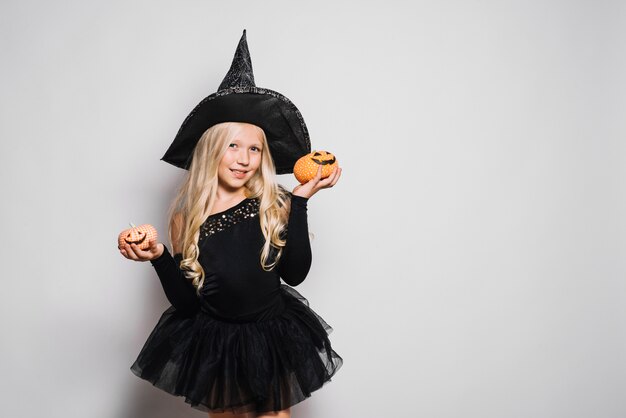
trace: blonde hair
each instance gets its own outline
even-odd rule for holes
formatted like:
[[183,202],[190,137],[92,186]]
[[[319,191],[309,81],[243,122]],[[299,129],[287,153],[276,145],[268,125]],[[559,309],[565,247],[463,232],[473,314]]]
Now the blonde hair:
[[[240,122],[223,122],[215,125],[205,131],[194,150],[188,174],[180,188],[169,210],[169,238],[173,248],[173,242],[179,243],[182,250],[182,259],[180,267],[199,293],[204,283],[205,273],[198,260],[200,228],[211,213],[215,202],[218,183],[218,167],[232,140],[242,127]],[[246,198],[260,198],[259,213],[258,217],[265,240],[260,259],[260,264],[264,270],[272,270],[279,262],[285,242],[284,235],[291,203],[289,192],[275,181],[276,172],[264,131],[254,124],[257,129],[258,135],[262,142],[261,164],[251,179],[244,185]],[[178,236],[174,236],[173,228],[178,232]],[[275,253],[274,259],[270,260],[272,253]]]

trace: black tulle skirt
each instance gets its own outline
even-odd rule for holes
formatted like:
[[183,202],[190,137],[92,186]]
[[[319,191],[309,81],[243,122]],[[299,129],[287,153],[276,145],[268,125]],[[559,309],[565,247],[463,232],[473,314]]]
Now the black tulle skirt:
[[281,314],[263,321],[239,323],[221,321],[202,312],[192,317],[181,317],[172,306],[164,312],[148,338],[131,369],[135,375],[150,382],[155,386],[175,396],[184,396],[191,407],[206,412],[263,412],[283,410],[302,401],[330,380],[343,363],[342,358],[332,349],[328,336],[333,329],[310,308],[307,300],[294,289],[281,284],[281,293],[286,306]]

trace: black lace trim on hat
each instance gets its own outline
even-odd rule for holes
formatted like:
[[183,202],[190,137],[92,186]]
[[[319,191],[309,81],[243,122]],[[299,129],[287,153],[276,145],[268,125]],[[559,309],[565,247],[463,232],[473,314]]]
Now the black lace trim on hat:
[[260,202],[259,199],[247,199],[241,203],[225,211],[209,216],[200,229],[200,239],[202,239],[229,228],[234,225],[246,219],[254,217],[258,215]]

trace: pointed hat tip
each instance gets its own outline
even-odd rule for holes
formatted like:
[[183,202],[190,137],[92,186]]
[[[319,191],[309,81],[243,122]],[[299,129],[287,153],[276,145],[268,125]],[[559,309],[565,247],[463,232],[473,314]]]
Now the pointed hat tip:
[[246,87],[255,86],[251,60],[248,48],[246,34],[246,29],[244,29],[236,49],[230,69],[222,81],[217,91],[228,88],[237,87]]

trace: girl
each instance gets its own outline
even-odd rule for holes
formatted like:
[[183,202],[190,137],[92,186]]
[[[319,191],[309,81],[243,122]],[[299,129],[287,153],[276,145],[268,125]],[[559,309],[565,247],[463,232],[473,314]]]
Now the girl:
[[342,172],[338,166],[329,177],[321,180],[321,165],[315,178],[289,192],[275,182],[276,170],[264,130],[255,124],[227,122],[214,125],[204,132],[194,149],[188,175],[170,209],[169,235],[174,257],[164,244],[153,241],[145,252],[133,244],[120,247],[122,255],[134,261],[150,261],[155,268],[171,306],[163,314],[131,368],[132,372],[173,395],[182,396],[194,408],[209,412],[209,417],[290,417],[290,407],[303,400],[329,380],[342,364],[342,359],[331,347],[328,336],[332,328],[310,308],[306,299],[289,286],[280,284],[280,278],[293,287],[305,279],[311,264],[311,252],[307,223],[307,202],[317,191],[335,186]]

